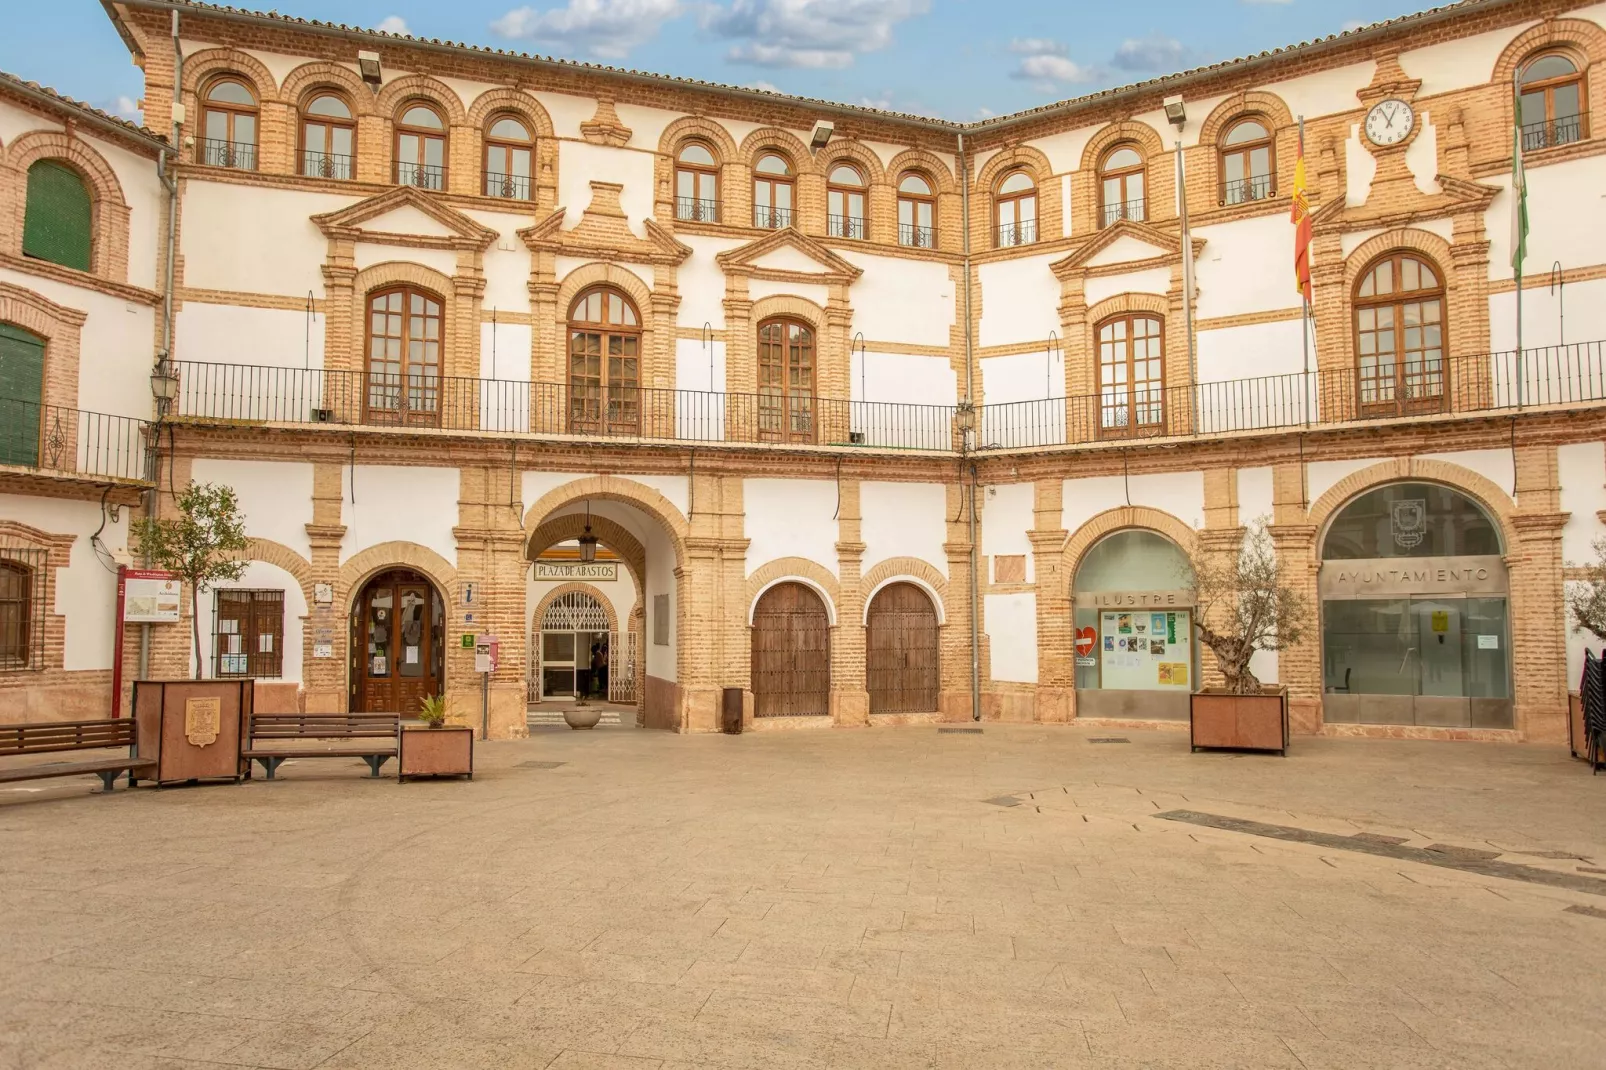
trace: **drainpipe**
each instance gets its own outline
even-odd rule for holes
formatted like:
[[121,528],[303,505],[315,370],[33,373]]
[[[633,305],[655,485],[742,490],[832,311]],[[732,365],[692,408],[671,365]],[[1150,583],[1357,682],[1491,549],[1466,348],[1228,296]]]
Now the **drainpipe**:
[[[974,463],[970,464],[970,485],[967,493],[964,484],[964,456],[971,451],[971,435],[978,430],[962,432],[961,447],[961,493],[968,496],[969,581],[972,721],[981,721],[979,618],[979,597],[975,481],[976,471]],[[957,150],[961,189],[962,213],[962,248],[966,379],[965,404],[971,407],[972,422],[979,416],[974,405],[974,362],[971,271],[971,219],[969,207],[969,171],[963,133],[957,134]]]

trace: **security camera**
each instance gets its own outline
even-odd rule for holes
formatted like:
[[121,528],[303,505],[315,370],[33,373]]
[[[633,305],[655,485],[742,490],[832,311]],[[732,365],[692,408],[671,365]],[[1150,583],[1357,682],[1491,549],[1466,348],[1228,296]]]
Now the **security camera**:
[[826,146],[834,131],[834,124],[824,120],[815,122],[810,137],[810,148],[816,152]]

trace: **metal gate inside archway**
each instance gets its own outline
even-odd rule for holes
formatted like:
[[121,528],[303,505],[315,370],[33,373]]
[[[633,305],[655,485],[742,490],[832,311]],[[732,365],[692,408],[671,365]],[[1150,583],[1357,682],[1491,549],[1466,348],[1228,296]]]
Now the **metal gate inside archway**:
[[566,591],[551,600],[537,623],[538,631],[529,646],[531,660],[526,697],[532,702],[561,697],[585,697],[626,704],[635,702],[636,688],[637,638],[634,632],[614,630],[604,606],[593,596],[583,591]]

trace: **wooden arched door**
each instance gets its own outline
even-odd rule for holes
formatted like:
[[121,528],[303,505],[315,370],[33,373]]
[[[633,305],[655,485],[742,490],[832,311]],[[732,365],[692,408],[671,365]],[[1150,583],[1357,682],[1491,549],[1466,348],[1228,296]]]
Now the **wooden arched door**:
[[877,592],[868,610],[866,666],[870,713],[926,713],[938,710],[939,668],[938,622],[935,607],[927,593],[913,583],[891,583]]
[[421,699],[442,693],[444,679],[445,627],[443,599],[426,577],[409,570],[392,570],[376,576],[365,585],[352,607],[351,710],[358,712],[393,712],[408,716],[417,713]]
[[819,595],[803,584],[790,582],[775,585],[763,593],[753,613],[751,674],[755,717],[827,715],[829,711],[830,670],[829,623],[825,607]]

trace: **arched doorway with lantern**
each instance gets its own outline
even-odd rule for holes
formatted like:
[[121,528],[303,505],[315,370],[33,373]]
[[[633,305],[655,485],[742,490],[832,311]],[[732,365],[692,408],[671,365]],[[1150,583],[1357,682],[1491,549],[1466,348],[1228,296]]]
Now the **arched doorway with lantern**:
[[410,569],[392,569],[373,576],[362,586],[352,604],[350,619],[350,709],[355,712],[394,712],[405,716],[416,714],[422,699],[443,694],[445,681],[445,613],[443,596],[426,576]]

